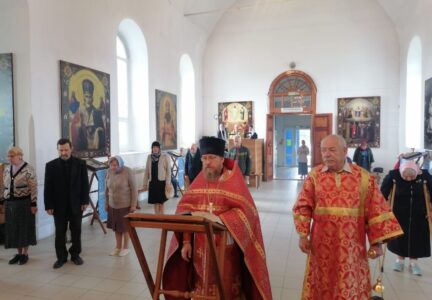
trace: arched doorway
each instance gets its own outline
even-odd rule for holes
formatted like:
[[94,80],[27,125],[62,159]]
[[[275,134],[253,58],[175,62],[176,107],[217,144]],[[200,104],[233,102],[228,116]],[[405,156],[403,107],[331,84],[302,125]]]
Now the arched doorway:
[[321,158],[319,154],[319,142],[323,137],[332,132],[332,114],[316,114],[316,96],[317,90],[314,82],[308,74],[298,70],[290,70],[281,74],[274,79],[269,89],[268,96],[268,109],[265,154],[265,163],[264,180],[272,180],[274,175],[275,131],[275,116],[280,115],[311,115],[311,143],[312,165],[316,165],[321,162]]

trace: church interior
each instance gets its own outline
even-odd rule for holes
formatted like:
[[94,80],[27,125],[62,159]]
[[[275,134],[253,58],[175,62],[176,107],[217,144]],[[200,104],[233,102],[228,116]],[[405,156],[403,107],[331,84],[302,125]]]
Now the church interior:
[[[121,155],[127,165],[135,171],[138,187],[142,183],[145,163],[153,141],[162,139],[162,127],[172,133],[163,150],[179,152],[204,136],[215,136],[222,120],[232,132],[234,125],[224,113],[227,103],[245,103],[249,113],[233,110],[247,120],[244,125],[252,125],[258,137],[261,163],[249,188],[260,215],[273,299],[301,299],[306,256],[299,249],[292,213],[292,208],[303,183],[296,175],[296,157],[288,140],[298,146],[302,138],[310,148],[309,167],[319,163],[320,117],[325,116],[325,133],[341,134],[349,140],[348,156],[352,156],[361,140],[367,139],[372,149],[375,161],[373,166],[383,168],[384,175],[393,168],[399,154],[413,151],[425,152],[432,149],[432,30],[430,22],[432,0],[72,0],[0,0],[0,70],[11,67],[11,100],[8,111],[1,102],[0,154],[12,144],[23,149],[25,160],[35,168],[38,182],[38,211],[36,217],[37,246],[30,247],[28,263],[24,266],[7,265],[15,250],[1,248],[0,253],[0,299],[152,299],[134,252],[124,258],[108,256],[114,242],[114,232],[103,233],[98,224],[84,220],[82,235],[84,266],[67,265],[60,269],[51,268],[55,259],[53,218],[44,211],[44,180],[45,164],[58,156],[56,145],[58,138],[69,136],[81,158],[94,158],[96,163],[106,161],[109,155]],[[430,258],[420,260],[423,276],[394,272],[391,267],[396,255],[389,253],[384,264],[385,299],[432,299],[432,263]],[[78,117],[76,105],[88,90],[93,94],[93,105],[102,112],[103,130],[97,131],[84,147],[75,142],[74,119]],[[156,265],[159,249],[159,232],[148,228],[138,232],[150,266]],[[142,213],[153,213],[153,207],[147,203],[147,192],[139,194]],[[179,198],[167,201],[166,214],[174,214]],[[295,90],[290,88],[290,75],[304,80]],[[11,129],[11,144],[1,133],[8,125]],[[377,263],[370,261],[371,277],[377,276]],[[83,77],[94,79],[95,84],[81,84]],[[100,138],[106,143],[101,147],[97,144]],[[0,75],[0,89],[5,87]],[[98,123],[95,116],[89,122]]]

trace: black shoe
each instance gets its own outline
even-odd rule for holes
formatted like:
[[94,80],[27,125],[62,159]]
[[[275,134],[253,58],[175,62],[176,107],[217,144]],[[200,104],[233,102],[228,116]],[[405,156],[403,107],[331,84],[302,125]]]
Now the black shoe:
[[60,260],[60,259],[56,261],[53,266],[54,269],[57,269],[63,266],[67,260]]
[[82,265],[84,262],[82,258],[78,255],[77,256],[71,257],[71,261],[76,265]]
[[23,265],[27,263],[29,259],[28,255],[26,254],[24,255],[23,253],[20,257],[20,259],[18,263],[19,265]]
[[176,198],[180,197],[177,195],[172,196],[175,198]]
[[19,259],[20,261],[21,256],[20,254],[16,254],[10,261],[9,259],[9,264],[12,264],[10,265],[18,263]]

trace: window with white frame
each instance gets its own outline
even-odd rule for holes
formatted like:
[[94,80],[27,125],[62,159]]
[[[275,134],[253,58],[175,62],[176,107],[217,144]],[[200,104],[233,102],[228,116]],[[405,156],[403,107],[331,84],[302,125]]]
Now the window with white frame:
[[[147,45],[143,33],[138,25],[132,19],[125,19],[119,24],[117,39],[117,75],[118,87],[117,118],[118,130],[116,139],[113,139],[112,148],[113,153],[140,152],[148,151],[150,147],[150,132],[149,99],[148,82],[149,78],[148,73],[148,56]],[[115,143],[118,139],[118,145]]]
[[188,54],[183,54],[180,60],[181,93],[181,142],[188,148],[195,140],[196,131],[195,130],[196,126],[195,113],[195,74],[192,62]]
[[117,35],[117,71],[118,93],[118,115],[119,137],[119,149],[121,153],[129,151],[129,108],[129,95],[128,76],[129,62],[127,53],[125,45],[121,38]]
[[422,49],[420,38],[416,36],[411,40],[408,51],[407,58],[406,92],[405,105],[406,108],[405,113],[405,144],[407,148],[422,148],[422,120],[423,120],[421,111],[422,111]]

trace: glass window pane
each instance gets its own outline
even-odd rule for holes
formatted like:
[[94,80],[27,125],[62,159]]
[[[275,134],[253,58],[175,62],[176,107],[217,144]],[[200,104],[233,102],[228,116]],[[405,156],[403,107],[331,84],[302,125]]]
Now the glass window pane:
[[129,142],[127,121],[125,120],[119,120],[119,140],[120,152],[124,152],[129,150],[128,147]]
[[125,61],[118,59],[117,61],[117,65],[118,87],[118,108],[119,118],[128,118],[128,79],[127,64]]
[[127,54],[126,49],[123,43],[119,37],[117,35],[117,57],[125,59],[127,59]]

